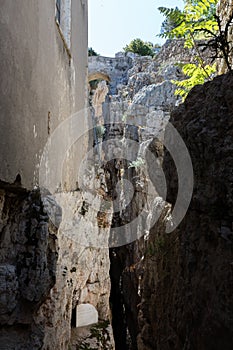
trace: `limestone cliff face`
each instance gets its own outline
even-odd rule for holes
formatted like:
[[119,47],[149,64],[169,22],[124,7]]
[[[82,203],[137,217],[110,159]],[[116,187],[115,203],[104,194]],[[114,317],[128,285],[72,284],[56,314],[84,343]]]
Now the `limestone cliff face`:
[[[141,328],[141,324],[138,320],[138,314],[140,310],[142,287],[141,283],[144,271],[145,239],[137,240],[141,236],[148,236],[151,218],[156,207],[163,203],[158,195],[153,196],[150,192],[148,179],[150,175],[154,176],[153,172],[149,174],[150,170],[146,165],[147,149],[150,144],[151,152],[155,152],[160,163],[163,152],[161,145],[153,141],[155,135],[161,135],[170,116],[171,111],[180,101],[178,97],[174,95],[175,87],[171,82],[172,79],[182,79],[182,73],[175,63],[180,62],[186,62],[190,60],[190,53],[183,49],[183,42],[178,40],[173,42],[167,42],[158,55],[154,58],[123,54],[118,53],[116,59],[102,58],[89,58],[90,75],[96,77],[95,72],[99,74],[99,78],[109,73],[111,80],[108,101],[104,105],[104,119],[106,130],[104,137],[105,141],[114,139],[120,140],[121,145],[111,161],[104,166],[105,170],[108,194],[112,199],[119,198],[120,202],[120,211],[117,205],[113,207],[112,232],[118,227],[123,227],[121,236],[131,238],[132,243],[121,247],[115,247],[110,250],[111,268],[110,273],[112,286],[110,299],[112,307],[113,325],[116,345],[116,349],[137,349],[137,336]],[[109,60],[119,67],[116,62],[127,62],[127,70],[109,72]],[[133,197],[129,203],[129,195],[127,186],[120,185],[120,193],[116,190],[118,182],[123,184],[125,180],[130,181],[134,189]],[[102,148],[102,157],[110,160],[111,147]],[[127,159],[137,163],[137,159],[142,159],[146,166],[131,166]],[[126,225],[130,222],[139,217],[137,225],[128,229]],[[132,147],[126,147],[127,139],[134,142]],[[140,213],[145,208],[145,214],[141,218]],[[127,152],[123,151],[125,146]],[[124,206],[125,201],[128,205]]]
[[[130,160],[145,159],[147,146],[151,143],[155,135],[162,131],[169,118],[171,109],[180,101],[174,94],[175,88],[169,79],[178,79],[182,76],[180,70],[171,62],[160,62],[159,57],[155,59],[148,57],[134,57],[133,66],[128,72],[128,84],[118,86],[118,95],[112,96],[110,110],[111,122],[116,121],[121,122],[124,114],[128,115],[126,122],[122,124],[122,134],[126,138],[135,141],[138,145],[133,149],[128,149],[127,153]],[[139,220],[137,227],[132,228],[132,232],[125,230],[125,235],[134,235],[136,241],[128,245],[110,250],[111,266],[110,274],[112,286],[110,299],[112,304],[113,324],[116,345],[116,349],[137,349],[137,337],[140,327],[138,320],[138,312],[141,299],[140,282],[143,275],[144,237],[139,242],[136,238],[146,234],[144,220]],[[150,215],[153,211],[155,198],[151,201],[147,198],[148,184],[148,174],[145,166],[137,168],[129,168],[129,163],[123,161],[120,165],[124,175],[119,177],[119,165],[111,163],[108,169],[112,180],[109,187],[114,189],[120,178],[129,180],[133,184],[135,192],[131,202],[121,213],[116,212],[113,217],[112,228],[125,225],[139,216],[142,209],[147,207],[146,220],[150,221]],[[127,190],[122,189],[121,199],[127,198]],[[172,45],[168,46],[167,51],[171,50]],[[135,122],[136,126],[128,125]]]
[[[231,350],[233,342],[233,319],[232,315],[233,305],[232,289],[233,279],[232,271],[233,257],[233,231],[232,222],[233,218],[232,203],[233,194],[232,190],[233,176],[232,168],[233,142],[233,99],[232,95],[233,77],[229,74],[217,78],[205,85],[196,87],[190,94],[185,102],[172,113],[171,121],[183,138],[189,150],[193,162],[195,181],[193,197],[189,210],[183,221],[173,233],[165,234],[164,224],[168,211],[164,210],[164,220],[160,220],[151,230],[149,239],[145,246],[144,272],[142,286],[142,295],[139,316],[140,331],[138,338],[138,349],[203,349],[218,350],[222,349]],[[177,180],[175,175],[175,167],[169,155],[166,151],[163,166],[167,177],[168,189],[168,201],[174,205],[177,191]]]
[[[108,248],[103,248],[99,245],[88,245],[83,237],[91,233],[90,237],[105,235],[106,231],[102,232],[101,224],[98,220],[98,208],[101,204],[101,200],[90,195],[88,197],[80,191],[69,193],[63,193],[56,199],[60,206],[57,214],[58,220],[62,220],[59,229],[52,223],[47,213],[45,203],[41,202],[41,193],[37,190],[30,192],[16,185],[1,183],[0,216],[1,220],[0,232],[1,236],[0,273],[0,321],[1,327],[0,340],[2,349],[62,349],[67,350],[71,335],[72,326],[75,326],[75,313],[77,304],[90,303],[98,310],[100,320],[105,321],[110,320],[109,305],[110,282],[109,275],[110,264]],[[95,200],[95,209],[91,208],[91,203]]]
[[[101,225],[98,221],[98,205],[101,206],[101,201],[90,195],[88,197],[80,191],[77,191],[72,193],[60,194],[56,199],[62,209],[62,221],[57,233],[58,255],[56,274],[56,282],[48,295],[46,300],[41,306],[36,316],[36,321],[45,323],[45,335],[43,345],[43,349],[50,349],[57,348],[66,350],[68,346],[76,320],[75,314],[77,305],[84,303],[90,303],[97,309],[100,321],[110,321],[109,305],[110,283],[109,273],[110,267],[108,247],[92,244],[88,245],[87,240],[95,242],[93,237],[100,237],[107,233],[105,229],[102,233]],[[95,208],[91,207],[93,202],[95,202]]]
[[[115,137],[134,140],[138,146],[126,152],[136,161],[140,156],[145,161],[144,165],[129,167],[128,163],[120,157],[122,153],[118,152],[119,160],[110,162],[105,169],[108,176],[107,183],[109,196],[116,196],[115,185],[120,180],[128,179],[133,184],[134,194],[130,204],[123,210],[114,210],[112,222],[112,230],[133,220],[146,207],[145,222],[139,221],[137,226],[133,227],[134,242],[121,247],[116,247],[110,250],[111,266],[110,272],[112,285],[111,298],[116,349],[149,350],[157,349],[210,350],[231,349],[233,344],[232,323],[233,300],[232,295],[233,234],[232,229],[232,125],[232,75],[219,77],[201,87],[196,87],[190,94],[185,103],[174,109],[180,102],[174,95],[174,87],[169,80],[183,77],[173,62],[189,60],[182,51],[178,42],[166,44],[155,59],[147,57],[132,57],[132,66],[128,71],[127,83],[118,84],[116,93],[111,95],[111,103],[105,115],[105,123],[111,122],[106,131],[105,138]],[[193,163],[195,184],[191,205],[185,218],[176,230],[170,234],[166,234],[165,225],[170,219],[171,210],[175,203],[177,191],[176,169],[168,153],[154,137],[163,132],[170,115],[171,121],[186,143]],[[155,177],[148,151],[154,154],[157,162],[162,162],[167,181],[168,191],[167,202],[157,223],[150,228],[150,221],[155,208],[162,204],[162,199],[157,196],[154,201],[148,200],[149,179],[153,181]],[[128,197],[127,189],[121,188],[120,197],[123,201]],[[125,230],[125,236],[133,233]]]

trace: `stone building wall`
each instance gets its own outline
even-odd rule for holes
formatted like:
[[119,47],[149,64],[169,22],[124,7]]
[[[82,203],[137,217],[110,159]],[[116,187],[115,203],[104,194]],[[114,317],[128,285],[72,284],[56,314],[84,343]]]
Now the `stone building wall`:
[[[73,113],[83,109],[86,102],[86,89],[85,82],[87,78],[86,64],[87,60],[87,1],[76,0],[72,2],[70,44],[69,50],[63,35],[55,20],[55,0],[32,1],[28,0],[13,1],[1,0],[0,18],[1,36],[1,72],[0,97],[1,101],[0,120],[0,147],[1,151],[0,158],[1,167],[0,172],[0,180],[13,183],[19,173],[23,187],[31,189],[38,184],[38,167],[43,149],[48,138],[59,124]],[[76,176],[72,171],[73,167],[67,166],[66,181],[70,188],[75,186]],[[70,155],[70,162],[77,161],[84,152],[86,145],[79,144],[79,151]],[[84,121],[80,120],[80,129]],[[69,134],[63,137],[68,138]]]

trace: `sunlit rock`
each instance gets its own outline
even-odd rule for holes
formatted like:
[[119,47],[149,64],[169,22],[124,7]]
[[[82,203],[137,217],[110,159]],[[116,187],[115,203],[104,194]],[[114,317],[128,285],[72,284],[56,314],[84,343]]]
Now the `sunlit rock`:
[[97,323],[98,323],[98,313],[96,309],[93,305],[89,304],[81,304],[77,306],[76,313],[76,327],[82,327]]

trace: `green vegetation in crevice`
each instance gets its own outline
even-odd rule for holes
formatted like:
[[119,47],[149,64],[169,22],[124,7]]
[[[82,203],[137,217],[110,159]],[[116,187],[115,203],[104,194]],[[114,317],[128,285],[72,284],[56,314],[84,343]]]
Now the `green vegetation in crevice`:
[[125,123],[126,123],[128,117],[127,114],[124,114],[122,117],[122,122]]
[[97,125],[95,128],[97,137],[98,139],[102,139],[103,136],[106,130],[106,128],[102,125]]
[[[111,344],[111,339],[109,333],[108,328],[110,324],[109,321],[102,321],[97,324],[93,325],[90,329],[90,334],[89,338],[84,341],[79,345],[78,349],[81,350],[96,350],[100,349],[105,350],[113,350],[113,348]],[[95,341],[95,345],[90,345],[90,340],[94,340]]]
[[139,157],[134,161],[133,161],[129,164],[128,168],[133,168],[137,169],[143,167],[145,165],[145,161],[140,157]]

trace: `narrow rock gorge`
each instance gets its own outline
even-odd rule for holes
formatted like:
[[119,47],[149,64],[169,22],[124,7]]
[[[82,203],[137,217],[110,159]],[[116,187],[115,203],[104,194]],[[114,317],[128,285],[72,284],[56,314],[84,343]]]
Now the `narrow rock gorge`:
[[[0,13],[0,23],[4,36],[2,40],[2,118],[0,144],[2,149],[0,175],[0,349],[5,350],[91,350],[232,350],[233,346],[233,74],[229,72],[223,59],[217,60],[218,71],[212,81],[195,87],[184,102],[175,93],[176,87],[171,81],[184,79],[179,63],[193,62],[195,53],[185,48],[183,40],[168,40],[153,57],[120,52],[113,58],[98,56],[89,57],[87,70],[86,42],[87,38],[87,1],[73,0],[71,6],[60,10],[52,27],[51,20],[54,16],[54,7],[49,3],[24,1],[24,6],[15,8],[24,20],[17,19],[9,2],[4,1]],[[232,12],[232,1],[221,0],[217,7],[224,26]],[[81,16],[72,23],[64,22],[70,10]],[[48,64],[45,69],[44,53],[48,50]],[[8,76],[16,77],[14,84],[9,84]],[[71,29],[78,33],[77,40],[70,34]],[[38,18],[38,13],[45,13],[49,16]],[[52,187],[41,186],[51,181]],[[210,60],[207,49],[206,62]],[[228,40],[232,40],[231,29]]]
[[[118,53],[115,59],[100,57],[89,57],[90,74],[102,74],[109,79],[109,96],[103,106],[105,128],[104,141],[119,139],[127,145],[126,140],[130,140],[126,153],[119,149],[116,159],[105,164],[105,172],[107,176],[108,193],[114,199],[118,198],[122,206],[113,207],[112,232],[120,227],[124,238],[117,241],[114,247],[110,248],[111,304],[112,320],[116,349],[137,349],[141,350],[166,349],[231,349],[233,344],[232,319],[233,308],[232,289],[232,266],[233,260],[232,237],[232,140],[232,77],[231,73],[216,78],[211,82],[194,88],[184,104],[174,95],[174,86],[170,81],[174,79],[182,79],[182,74],[175,63],[192,61],[192,53],[184,50],[182,41],[166,42],[155,59]],[[174,208],[178,191],[178,181],[176,167],[169,152],[163,145],[163,138],[172,138],[165,127],[169,119],[185,142],[192,160],[194,176],[194,190],[190,206],[185,217],[180,225],[169,234],[166,228],[171,219],[171,213]],[[150,165],[156,160],[161,166],[166,177],[167,193],[166,203],[158,191],[151,202],[150,181],[157,187],[160,174]],[[134,193],[129,204],[130,190],[124,183],[127,179],[133,185]],[[161,217],[152,225],[150,221],[159,206]],[[109,149],[103,149],[104,158],[111,159],[105,156]],[[136,225],[131,225],[135,218],[139,218]],[[172,146],[176,147],[175,140],[170,140]],[[139,216],[145,208],[144,217]],[[122,182],[121,190],[116,187]],[[115,67],[113,71],[109,67]],[[130,233],[133,237],[130,241]]]

